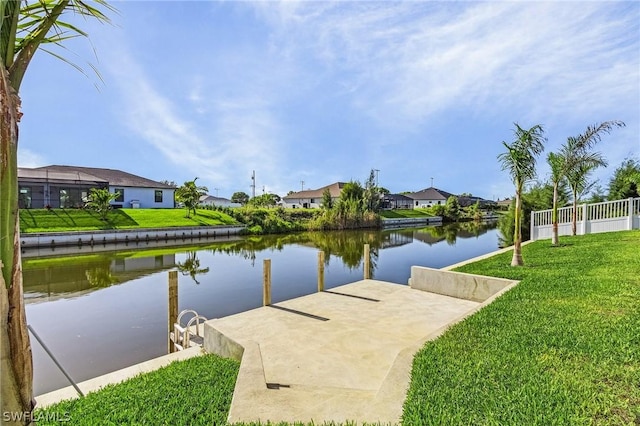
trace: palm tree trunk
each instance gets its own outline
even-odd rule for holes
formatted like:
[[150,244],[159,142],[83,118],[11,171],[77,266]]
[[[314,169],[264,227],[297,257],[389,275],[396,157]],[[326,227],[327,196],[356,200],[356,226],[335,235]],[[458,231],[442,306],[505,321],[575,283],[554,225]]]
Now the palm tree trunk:
[[521,218],[522,206],[521,189],[519,185],[516,194],[515,212],[514,245],[513,255],[512,259],[511,266],[520,266],[524,265],[521,250],[521,242],[522,237],[521,230]]
[[552,222],[553,230],[552,235],[552,245],[556,246],[559,243],[558,238],[558,183],[554,183],[553,190],[553,199]]
[[17,424],[30,422],[26,413],[31,413],[33,406],[33,390],[32,386],[33,372],[32,357],[24,307],[20,250],[18,200],[17,165],[18,124],[20,117],[20,99],[10,85],[7,70],[0,63],[0,141],[1,145],[0,162],[0,193],[2,200],[0,204],[0,278],[0,318],[1,323],[0,337],[1,399],[1,411],[4,418],[5,413],[21,420],[11,422]]

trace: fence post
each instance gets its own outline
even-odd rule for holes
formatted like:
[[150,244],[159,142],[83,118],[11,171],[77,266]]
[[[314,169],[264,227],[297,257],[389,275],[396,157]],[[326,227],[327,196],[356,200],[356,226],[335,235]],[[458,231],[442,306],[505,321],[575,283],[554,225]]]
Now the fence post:
[[629,197],[631,198],[628,198],[628,225],[627,229],[632,231],[633,227],[633,215],[634,211],[633,206],[633,198]]
[[319,250],[318,254],[318,258],[317,262],[318,268],[318,276],[317,278],[318,292],[320,292],[324,291],[324,252]]
[[537,234],[536,236],[534,232],[535,228],[534,224],[535,212],[533,211],[531,211],[530,216],[530,239],[531,241],[535,241],[537,238]]
[[364,279],[370,279],[370,245],[365,243],[364,248]]
[[586,203],[582,205],[582,219],[581,234],[579,235],[586,235],[587,231],[587,219],[588,221],[587,212],[587,205]]
[[263,306],[269,306],[271,303],[271,259],[264,259],[263,262]]
[[168,274],[168,345],[168,352],[173,354],[176,350],[174,343],[170,338],[170,334],[174,329],[174,325],[177,321],[178,311],[178,271],[169,271]]

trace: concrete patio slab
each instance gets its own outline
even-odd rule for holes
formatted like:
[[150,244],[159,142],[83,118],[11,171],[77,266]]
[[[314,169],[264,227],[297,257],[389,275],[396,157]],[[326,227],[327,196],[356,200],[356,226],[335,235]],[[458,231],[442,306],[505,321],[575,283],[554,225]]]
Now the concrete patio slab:
[[[414,279],[414,284],[420,284],[421,289],[374,280],[364,280],[325,291],[227,317],[205,322],[205,351],[242,360],[228,420],[232,423],[242,421],[303,422],[344,421],[394,423],[399,421],[409,379],[413,355],[428,340],[438,336],[451,325],[474,312],[486,303],[475,295],[473,300],[432,292],[421,281],[430,277],[429,272],[419,271],[420,277]],[[489,295],[491,300],[515,283],[503,280],[502,285],[487,286],[496,293]],[[455,286],[468,279],[473,287],[479,282],[476,276],[458,277],[453,280]],[[438,280],[438,293],[442,293],[443,280],[441,276]]]

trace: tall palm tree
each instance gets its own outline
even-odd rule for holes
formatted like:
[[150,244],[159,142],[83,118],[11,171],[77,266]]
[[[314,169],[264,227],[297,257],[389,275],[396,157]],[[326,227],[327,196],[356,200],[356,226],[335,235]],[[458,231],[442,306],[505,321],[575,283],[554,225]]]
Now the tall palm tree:
[[569,182],[573,195],[572,230],[572,235],[576,235],[577,227],[577,206],[579,195],[588,189],[588,177],[591,171],[599,167],[606,167],[607,163],[604,157],[601,153],[593,151],[593,147],[600,141],[603,134],[609,134],[615,127],[625,127],[625,122],[613,120],[587,127],[585,132],[575,137],[569,137],[566,142],[561,148],[560,154],[564,160],[565,173]]
[[[32,385],[33,373],[31,350],[24,309],[19,231],[17,164],[18,126],[21,116],[19,92],[26,71],[35,53],[43,44],[50,43],[61,45],[64,40],[77,36],[86,36],[85,32],[61,19],[67,12],[105,22],[110,21],[101,10],[114,10],[102,0],[94,0],[92,5],[84,0],[64,0],[12,1],[1,0],[0,5],[0,195],[2,201],[0,208],[0,266],[2,270],[0,277],[0,368],[2,372],[0,383],[2,396],[0,411],[4,413],[30,413],[32,409],[33,389]],[[20,422],[26,423],[30,419],[25,415]],[[59,55],[49,52],[62,59]]]
[[551,180],[553,188],[552,226],[553,228],[552,237],[552,245],[558,245],[558,188],[564,178],[566,173],[565,168],[565,159],[562,155],[552,152],[547,155],[547,162],[551,170]]
[[498,155],[498,159],[501,164],[503,170],[508,171],[515,186],[515,209],[514,248],[511,266],[521,266],[524,264],[522,256],[521,246],[522,242],[521,220],[522,212],[522,195],[526,182],[536,177],[536,158],[543,152],[546,139],[544,136],[544,131],[541,125],[536,125],[527,130],[523,129],[517,123],[513,123],[516,127],[514,131],[515,140],[509,144],[503,141],[506,151]]

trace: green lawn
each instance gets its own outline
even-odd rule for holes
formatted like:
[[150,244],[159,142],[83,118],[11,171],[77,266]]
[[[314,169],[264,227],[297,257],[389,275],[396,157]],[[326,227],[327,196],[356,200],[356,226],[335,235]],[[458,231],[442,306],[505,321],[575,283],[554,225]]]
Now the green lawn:
[[106,222],[101,220],[97,213],[90,210],[72,209],[21,209],[20,214],[20,229],[22,233],[73,231],[142,228],[183,227],[188,226],[208,226],[238,224],[235,220],[226,214],[218,211],[199,209],[196,216],[192,214],[190,218],[186,218],[186,209],[117,209],[110,212]]
[[454,327],[439,339],[426,345],[415,358],[410,388],[404,409],[403,424],[418,425],[469,424],[502,425],[635,425],[640,423],[640,232],[632,231],[561,238],[561,247],[551,247],[549,239],[524,246],[525,268],[509,267],[510,252],[459,268],[458,271],[522,280],[519,285],[475,315]]
[[91,393],[82,398],[62,402],[54,405],[45,410],[37,410],[34,415],[38,425],[59,425],[58,419],[67,419],[71,425],[111,425],[134,424],[161,425],[225,425],[239,368],[239,362],[210,355],[206,355],[174,363],[155,371],[141,375],[117,385],[110,385],[97,392]]
[[409,218],[430,217],[434,216],[426,209],[416,208],[414,209],[405,209],[385,210],[381,210],[379,213],[381,217],[386,218]]
[[[562,237],[560,247],[551,247],[549,240],[535,242],[523,247],[526,267],[510,268],[511,252],[505,253],[459,268],[460,271],[521,280],[520,284],[473,316],[456,325],[436,341],[430,342],[416,355],[403,416],[403,425],[636,425],[640,422],[640,230],[575,237]],[[111,423],[144,424],[222,424],[230,403],[237,364],[211,356],[172,365],[173,369],[141,376],[124,385],[116,385],[77,401],[55,406],[42,413],[67,412],[75,424]],[[194,369],[212,377],[201,381]]]

